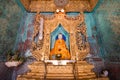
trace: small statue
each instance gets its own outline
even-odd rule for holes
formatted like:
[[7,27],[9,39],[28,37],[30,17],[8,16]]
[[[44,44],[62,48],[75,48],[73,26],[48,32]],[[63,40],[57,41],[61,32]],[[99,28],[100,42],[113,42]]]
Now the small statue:
[[62,33],[59,33],[58,35],[58,39],[56,41],[54,45],[54,48],[51,50],[50,55],[50,59],[54,59],[52,58],[57,59],[59,59],[57,58],[64,60],[72,58],[71,57],[69,52],[66,46],[66,44],[62,36],[63,36]]

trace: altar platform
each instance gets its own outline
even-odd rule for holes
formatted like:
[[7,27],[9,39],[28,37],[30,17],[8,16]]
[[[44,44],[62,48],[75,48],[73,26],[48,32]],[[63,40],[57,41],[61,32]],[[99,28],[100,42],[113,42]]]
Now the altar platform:
[[27,66],[30,68],[30,72],[27,73],[23,75],[21,75],[16,79],[19,80],[108,80],[108,78],[101,78],[97,79],[95,73],[91,70],[95,67],[93,65],[89,64],[85,61],[77,61],[77,62],[74,60],[47,60],[43,61],[38,61],[33,63]]

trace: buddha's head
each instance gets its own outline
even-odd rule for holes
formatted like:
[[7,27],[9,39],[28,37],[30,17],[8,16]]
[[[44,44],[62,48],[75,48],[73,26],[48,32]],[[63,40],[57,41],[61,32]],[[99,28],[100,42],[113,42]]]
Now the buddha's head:
[[58,35],[58,39],[62,39],[63,37],[62,38],[62,33],[59,33]]

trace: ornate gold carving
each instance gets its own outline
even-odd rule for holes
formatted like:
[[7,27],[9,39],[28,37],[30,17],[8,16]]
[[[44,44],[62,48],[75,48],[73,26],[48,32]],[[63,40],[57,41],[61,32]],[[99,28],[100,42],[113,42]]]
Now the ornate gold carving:
[[76,12],[74,11],[78,12],[83,11],[81,12],[88,11],[89,12],[91,8],[89,3],[88,0],[78,0],[80,1],[76,0],[71,0],[73,1],[69,1],[69,4],[65,6],[65,8],[67,12],[73,11]]
[[87,43],[86,36],[86,30],[85,23],[84,22],[80,23],[77,27],[76,38],[77,45],[79,50],[85,50],[86,46],[86,41]]
[[[40,15],[43,17],[44,17],[45,21],[44,22],[44,40],[42,44],[43,44],[42,50],[41,47],[39,50],[39,46],[36,46],[36,50],[32,52],[34,53],[32,54],[34,54],[36,58],[40,58],[38,59],[36,60],[42,60],[40,59],[41,57],[42,59],[43,55],[40,54],[44,53],[44,58],[45,59],[49,59],[50,49],[50,34],[57,28],[60,23],[66,31],[70,34],[70,47],[71,59],[73,59],[78,58],[76,59],[80,60],[84,59],[87,54],[89,51],[89,45],[86,39],[87,34],[86,33],[86,27],[84,21],[84,15],[85,14],[81,13],[77,16],[75,18],[73,17],[69,17],[65,15],[67,14],[62,13],[60,14],[56,14],[51,17],[53,18],[50,18],[47,16]],[[82,39],[83,37],[78,35],[80,32],[84,37],[84,39]],[[33,47],[35,45],[37,45],[33,43]],[[85,42],[81,42],[84,41],[85,38]],[[35,55],[36,53],[37,55],[37,56]],[[34,27],[36,27],[35,25]],[[36,31],[37,33],[37,30]]]
[[32,51],[32,53],[33,57],[37,59],[38,61],[42,60],[42,57],[44,60],[43,56],[44,58],[44,54],[41,53],[41,50],[36,50],[38,49]]
[[76,20],[83,21],[84,17],[83,19],[83,13],[81,13],[77,16],[72,17],[65,15],[65,18],[68,20]]
[[87,40],[87,35],[86,28],[84,20],[83,22],[79,24],[76,28],[76,42],[78,51],[76,55],[77,56],[77,60],[83,60],[89,52],[89,47],[90,49],[89,44]]
[[48,34],[45,34],[45,38],[44,43],[45,47],[44,45],[44,54],[45,52],[44,56],[45,54],[45,59],[48,60],[49,59],[50,49],[50,33],[46,33]]
[[[71,11],[75,12],[79,12],[83,11],[81,12],[87,11],[88,11],[88,12],[92,10],[90,4],[91,3],[87,0],[69,0],[69,4],[67,0],[66,2],[66,0],[62,2],[61,0],[56,0],[58,1],[55,0],[55,3],[54,0],[48,0],[50,1],[45,0],[47,1],[43,0],[44,1],[40,0],[42,1],[37,0],[39,1],[32,0],[30,6],[31,7],[29,7],[31,12],[36,12],[38,9],[42,12],[55,12],[56,9],[60,7],[65,8],[66,12],[70,12]],[[92,8],[94,8],[93,6]]]
[[42,17],[46,20],[53,20],[55,17],[55,15],[47,15],[45,16],[43,15],[40,16]]
[[97,4],[99,0],[89,0],[90,5],[91,9],[91,11],[94,9]]
[[38,35],[39,31],[40,27],[39,29],[40,22],[39,24],[40,20],[40,15],[38,14],[36,14],[34,24],[34,30],[33,34],[33,38],[34,40],[37,35]]
[[42,12],[55,12],[56,9],[60,7],[65,8],[66,12],[71,12],[69,11],[77,12],[81,11],[80,12],[82,11],[83,13],[84,11],[91,12],[95,7],[98,2],[98,0],[20,0],[23,5],[27,11],[36,12],[38,11],[36,10],[40,10]]
[[40,31],[39,33],[40,29],[40,24],[41,26],[40,21],[40,16],[41,18],[40,14],[37,13],[35,17],[34,25],[34,29],[32,39],[33,39],[32,43],[32,47],[31,50],[33,54],[33,55],[37,60],[41,60],[42,56],[43,56],[40,51],[42,49],[43,45],[43,43],[44,39],[40,39],[42,40],[38,39],[37,43],[35,40],[37,36],[38,38]]
[[28,12],[29,10],[30,0],[20,0],[23,5]]
[[58,7],[64,7],[68,4],[69,0],[54,0],[55,5]]
[[47,66],[47,72],[50,73],[63,73],[61,74],[66,73],[72,73],[73,69],[73,68],[72,64],[71,66],[57,66],[49,65],[51,66]]

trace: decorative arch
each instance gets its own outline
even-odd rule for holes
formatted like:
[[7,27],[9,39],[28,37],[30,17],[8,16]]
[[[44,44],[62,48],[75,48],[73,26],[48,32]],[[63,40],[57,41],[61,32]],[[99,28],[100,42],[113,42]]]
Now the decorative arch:
[[50,43],[50,48],[51,50],[54,46],[54,44],[57,38],[58,38],[58,34],[61,33],[63,34],[63,39],[65,40],[67,48],[70,49],[69,37],[69,33],[65,30],[61,24],[59,24],[57,28],[50,34],[51,38]]

